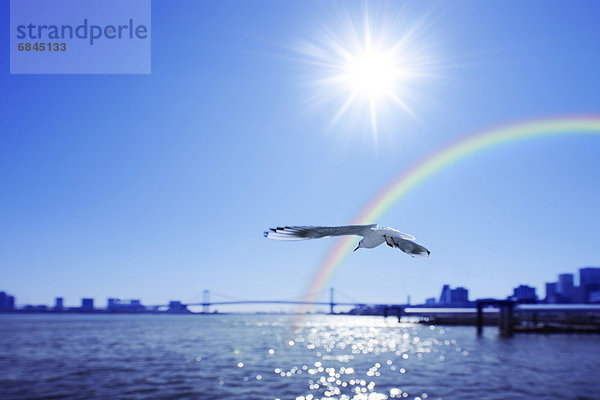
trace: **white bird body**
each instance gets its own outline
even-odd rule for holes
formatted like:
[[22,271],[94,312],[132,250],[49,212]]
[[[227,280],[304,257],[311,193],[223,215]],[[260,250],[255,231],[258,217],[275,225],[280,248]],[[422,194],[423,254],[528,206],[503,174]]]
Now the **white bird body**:
[[290,226],[271,228],[264,232],[264,236],[268,238],[280,240],[298,240],[313,239],[332,236],[355,235],[364,237],[359,242],[355,251],[359,248],[374,248],[385,242],[388,246],[397,248],[414,257],[426,257],[431,253],[426,248],[415,242],[415,237],[392,228],[386,227],[380,227],[375,224],[370,225],[359,225],[337,226],[330,227],[326,226]]

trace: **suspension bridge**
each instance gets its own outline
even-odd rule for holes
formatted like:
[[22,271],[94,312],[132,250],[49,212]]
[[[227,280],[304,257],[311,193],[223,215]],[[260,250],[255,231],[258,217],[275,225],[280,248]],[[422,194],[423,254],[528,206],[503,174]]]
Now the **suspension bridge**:
[[[246,300],[234,298],[230,296],[218,293],[217,294],[219,297],[226,298],[226,300],[211,300],[211,291],[205,289],[202,293],[202,301],[181,302],[177,302],[181,307],[202,306],[202,313],[211,313],[211,307],[218,306],[241,305],[257,304],[264,305],[272,304],[291,305],[304,305],[329,306],[329,314],[335,314],[335,306],[368,307],[395,307],[400,308],[407,305],[398,305],[371,303],[357,301],[331,287],[329,293],[329,301],[316,301],[290,300]],[[336,294],[344,297],[348,299],[347,301],[335,301]],[[154,306],[152,307],[168,307],[173,306],[173,301],[171,304]]]

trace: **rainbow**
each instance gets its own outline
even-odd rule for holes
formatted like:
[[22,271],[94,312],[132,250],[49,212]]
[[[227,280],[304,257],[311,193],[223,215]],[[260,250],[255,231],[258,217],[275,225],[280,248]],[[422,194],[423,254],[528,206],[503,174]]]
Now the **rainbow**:
[[[362,210],[357,217],[352,220],[352,224],[367,224],[374,223],[392,206],[406,194],[428,178],[462,159],[492,147],[513,141],[539,138],[558,135],[579,135],[583,134],[596,135],[600,134],[600,115],[586,115],[588,116],[556,117],[509,124],[485,130],[463,138],[451,143],[428,155],[401,172],[390,181]],[[304,296],[304,302],[313,302],[323,289],[336,269],[350,252],[356,240],[353,236],[347,236],[339,239],[320,265]],[[303,314],[311,307],[303,304],[297,314]]]

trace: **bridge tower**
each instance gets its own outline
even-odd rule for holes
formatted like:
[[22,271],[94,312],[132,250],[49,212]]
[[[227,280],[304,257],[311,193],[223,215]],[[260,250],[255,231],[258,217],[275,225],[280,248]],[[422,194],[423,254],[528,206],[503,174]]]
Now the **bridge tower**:
[[334,314],[334,287],[330,288],[330,314]]
[[210,291],[208,290],[203,290],[203,313],[209,313],[210,311]]

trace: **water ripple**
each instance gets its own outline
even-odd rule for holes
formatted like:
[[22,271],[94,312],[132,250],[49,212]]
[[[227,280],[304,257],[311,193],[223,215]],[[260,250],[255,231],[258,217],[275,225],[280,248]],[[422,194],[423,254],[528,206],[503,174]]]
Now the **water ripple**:
[[399,399],[425,400],[434,399],[492,399],[521,398],[550,399],[599,399],[600,388],[596,376],[600,363],[598,352],[600,340],[597,336],[558,335],[554,336],[524,335],[508,340],[499,338],[495,329],[486,329],[484,337],[477,339],[474,328],[427,326],[374,317],[338,316],[310,316],[298,329],[290,330],[291,318],[282,316],[45,315],[1,315],[0,319],[3,329],[0,344],[0,399],[297,399],[301,400],[334,399],[356,400]]

